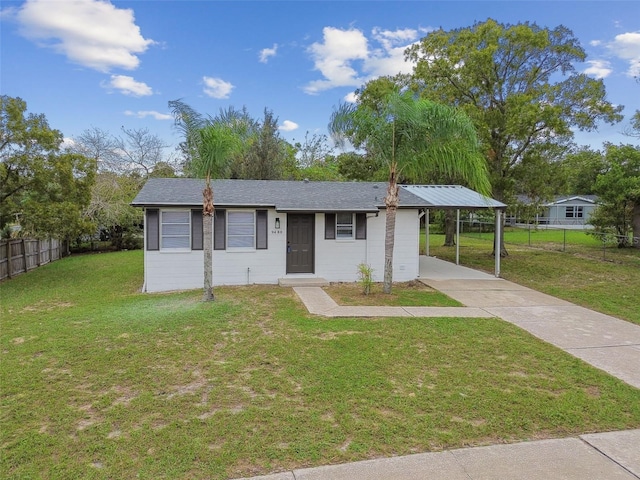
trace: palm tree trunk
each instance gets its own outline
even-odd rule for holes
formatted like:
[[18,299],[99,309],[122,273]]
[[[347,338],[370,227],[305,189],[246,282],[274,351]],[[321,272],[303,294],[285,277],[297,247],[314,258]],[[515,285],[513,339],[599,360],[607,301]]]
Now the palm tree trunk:
[[203,233],[204,273],[204,284],[203,301],[214,301],[213,285],[212,246],[213,246],[212,235],[212,221],[214,212],[213,193],[210,182],[210,177],[207,176],[205,189],[203,191]]
[[385,198],[386,212],[385,235],[385,252],[384,275],[383,292],[387,294],[391,294],[393,275],[393,257],[396,217],[399,200],[398,193],[398,188],[396,174],[396,163],[390,164],[389,183],[386,197]]

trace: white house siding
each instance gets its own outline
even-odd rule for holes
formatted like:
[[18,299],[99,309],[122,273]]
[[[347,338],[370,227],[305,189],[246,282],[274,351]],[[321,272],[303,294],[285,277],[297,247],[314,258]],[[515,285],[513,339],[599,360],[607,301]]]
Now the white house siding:
[[[274,284],[285,275],[286,267],[286,214],[277,212],[273,209],[268,209],[267,227],[268,239],[268,249],[243,251],[230,249],[224,250],[213,250],[213,275],[214,285]],[[275,228],[275,218],[280,218],[280,229]]]
[[[202,287],[204,282],[204,272],[203,268],[204,256],[202,251],[152,251],[147,251],[147,226],[145,222],[144,229],[144,292],[156,292],[189,289]],[[163,209],[166,210],[186,210],[182,209]]]
[[[556,204],[548,207],[547,214],[547,223],[551,225],[581,225],[588,224],[590,217],[593,213],[596,207],[593,203],[578,199],[571,199],[571,200]],[[583,217],[566,217],[566,207],[577,207],[580,206],[583,208]]]
[[[316,214],[315,250],[316,276],[320,277],[333,282],[352,282],[358,280],[358,265],[364,262],[373,268],[374,281],[382,281],[384,273],[384,250],[385,212],[383,209],[376,218],[374,214],[367,214],[367,240],[324,240],[324,214]],[[397,214],[396,223],[394,257],[394,281],[406,281],[416,279],[419,273],[418,251],[419,231],[418,210],[410,210],[398,210]]]
[[[325,214],[320,212],[315,215],[315,271],[313,275],[300,274],[295,276],[317,276],[333,282],[350,282],[358,280],[358,264],[366,263],[373,267],[374,281],[382,281],[384,272],[384,251],[385,211],[381,210],[378,216],[367,214],[367,240],[325,240]],[[273,284],[286,275],[287,215],[268,208],[268,248],[263,250],[213,250],[213,277],[214,285]],[[147,251],[145,243],[145,291],[152,292],[201,288],[203,284],[203,251]],[[394,255],[394,281],[406,281],[416,279],[419,274],[418,252],[419,244],[419,225],[417,209],[402,209],[397,211]],[[275,228],[275,218],[280,218],[280,229]]]
[[204,281],[204,271],[203,266],[204,258],[203,251],[177,252],[149,251],[145,251],[145,291],[150,292],[154,292],[178,290],[202,288]]

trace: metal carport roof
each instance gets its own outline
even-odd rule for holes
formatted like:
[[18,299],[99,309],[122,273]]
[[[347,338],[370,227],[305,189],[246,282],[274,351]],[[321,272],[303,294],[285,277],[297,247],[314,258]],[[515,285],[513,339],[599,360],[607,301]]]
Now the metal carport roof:
[[[502,221],[501,217],[502,211],[506,209],[507,205],[468,188],[458,185],[402,185],[401,189],[418,197],[426,202],[429,206],[425,207],[427,218],[425,229],[426,239],[426,253],[429,257],[429,224],[428,217],[429,209],[457,210],[456,227],[456,264],[459,264],[460,230],[460,210],[494,209],[496,214],[495,234],[496,240],[495,251],[500,252],[500,231],[502,227]],[[498,253],[495,257],[495,276],[500,277],[500,256]]]
[[457,185],[402,185],[401,188],[424,200],[435,209],[460,209],[467,210],[488,208],[486,209],[505,209],[507,205],[463,186]]

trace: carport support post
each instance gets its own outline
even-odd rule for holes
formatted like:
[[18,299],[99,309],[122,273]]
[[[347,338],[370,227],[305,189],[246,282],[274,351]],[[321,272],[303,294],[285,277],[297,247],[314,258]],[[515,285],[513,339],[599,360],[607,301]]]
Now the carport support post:
[[425,226],[426,246],[426,256],[430,256],[430,245],[429,232],[430,228],[429,221],[429,209],[426,209],[425,214],[426,212],[425,222]]
[[459,241],[460,235],[460,211],[458,208],[456,211],[456,265],[459,265],[459,249],[460,239]]
[[501,243],[501,230],[502,226],[501,213],[501,209],[495,209],[496,222],[495,227],[495,277],[500,278]]

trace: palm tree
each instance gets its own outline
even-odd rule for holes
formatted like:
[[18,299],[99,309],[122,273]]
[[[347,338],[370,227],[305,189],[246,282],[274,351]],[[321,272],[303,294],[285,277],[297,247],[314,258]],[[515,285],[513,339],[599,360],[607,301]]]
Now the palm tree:
[[204,286],[203,301],[214,301],[213,286],[213,258],[212,223],[214,212],[214,205],[213,192],[210,181],[212,177],[226,177],[232,160],[242,147],[242,142],[240,137],[230,125],[210,118],[206,119],[180,100],[168,102],[177,127],[184,134],[185,140],[182,146],[188,160],[191,173],[206,180],[206,184],[203,190],[203,224]]
[[377,102],[354,104],[341,104],[332,115],[328,129],[337,144],[344,146],[347,140],[357,149],[363,148],[369,153],[380,157],[388,166],[389,182],[385,198],[386,214],[384,280],[383,292],[391,293],[393,273],[393,253],[396,216],[399,200],[398,175],[403,174],[410,178],[419,176],[420,172],[435,170],[446,176],[461,178],[481,193],[487,194],[491,191],[485,161],[479,152],[477,136],[471,120],[463,113],[453,108],[423,99],[417,99],[409,92],[401,93],[393,92],[385,95]]

